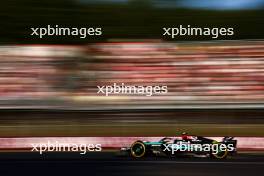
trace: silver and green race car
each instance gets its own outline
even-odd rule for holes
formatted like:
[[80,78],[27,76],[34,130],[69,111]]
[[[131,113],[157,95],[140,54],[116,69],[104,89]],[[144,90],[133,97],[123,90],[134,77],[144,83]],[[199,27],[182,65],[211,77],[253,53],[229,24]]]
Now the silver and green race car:
[[230,155],[234,155],[237,150],[237,140],[234,140],[233,137],[224,137],[221,141],[217,141],[209,138],[198,136],[186,136],[183,138],[174,138],[166,137],[156,142],[142,141],[139,140],[134,142],[131,146],[127,147],[121,147],[121,155],[126,155],[131,156],[135,158],[140,158],[148,156],[156,156],[179,157],[207,157],[219,159],[223,159]]

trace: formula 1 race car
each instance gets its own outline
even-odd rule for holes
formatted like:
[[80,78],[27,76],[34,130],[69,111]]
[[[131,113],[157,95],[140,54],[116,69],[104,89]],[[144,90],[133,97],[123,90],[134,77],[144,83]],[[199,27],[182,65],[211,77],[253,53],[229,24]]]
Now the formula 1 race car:
[[140,141],[136,141],[129,147],[125,147],[121,148],[121,155],[127,155],[131,156],[135,158],[140,158],[148,156],[158,156],[177,157],[182,157],[180,156],[188,157],[186,156],[193,157],[207,157],[219,159],[223,159],[230,155],[234,155],[237,150],[236,146],[238,142],[232,138],[234,137],[224,137],[221,142],[215,141],[215,140],[199,136],[185,136],[181,138],[174,138],[166,137],[157,142]]

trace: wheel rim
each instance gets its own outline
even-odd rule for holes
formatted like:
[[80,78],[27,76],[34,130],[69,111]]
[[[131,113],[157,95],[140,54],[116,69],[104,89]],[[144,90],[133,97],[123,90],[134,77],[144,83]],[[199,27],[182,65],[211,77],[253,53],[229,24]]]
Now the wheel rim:
[[139,158],[144,156],[145,152],[145,145],[141,142],[134,142],[136,143],[132,144],[131,149],[131,153],[133,157]]
[[[226,157],[228,153],[227,149],[223,151],[219,150],[221,151],[217,150],[219,151],[215,154],[213,154],[214,157],[218,159],[222,159]],[[216,141],[214,141],[213,144],[220,144],[218,145],[222,144]]]

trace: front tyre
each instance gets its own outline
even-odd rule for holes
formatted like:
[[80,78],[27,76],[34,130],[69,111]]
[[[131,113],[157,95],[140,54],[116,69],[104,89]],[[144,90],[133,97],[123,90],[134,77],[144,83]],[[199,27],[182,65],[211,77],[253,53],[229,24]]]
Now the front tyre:
[[145,144],[141,141],[138,141],[134,142],[131,146],[131,153],[132,157],[139,158],[141,158],[145,156],[146,152],[146,148]]

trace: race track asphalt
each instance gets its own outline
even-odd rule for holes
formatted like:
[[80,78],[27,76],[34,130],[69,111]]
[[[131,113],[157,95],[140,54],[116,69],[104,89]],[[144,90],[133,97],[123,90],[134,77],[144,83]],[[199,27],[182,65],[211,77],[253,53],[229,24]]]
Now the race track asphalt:
[[157,158],[133,159],[126,157],[118,157],[114,152],[102,152],[98,153],[90,153],[81,156],[77,153],[58,153],[46,154],[41,156],[36,153],[0,153],[0,176],[21,175],[41,175],[48,176],[52,175],[63,176],[65,175],[80,176],[92,175],[107,176],[117,175],[122,176],[138,175],[159,176],[173,176],[177,175],[182,176],[191,176],[195,175],[204,176],[226,176],[224,175],[240,176],[263,175],[264,161],[264,154],[241,154],[225,160],[216,160],[201,158]]

